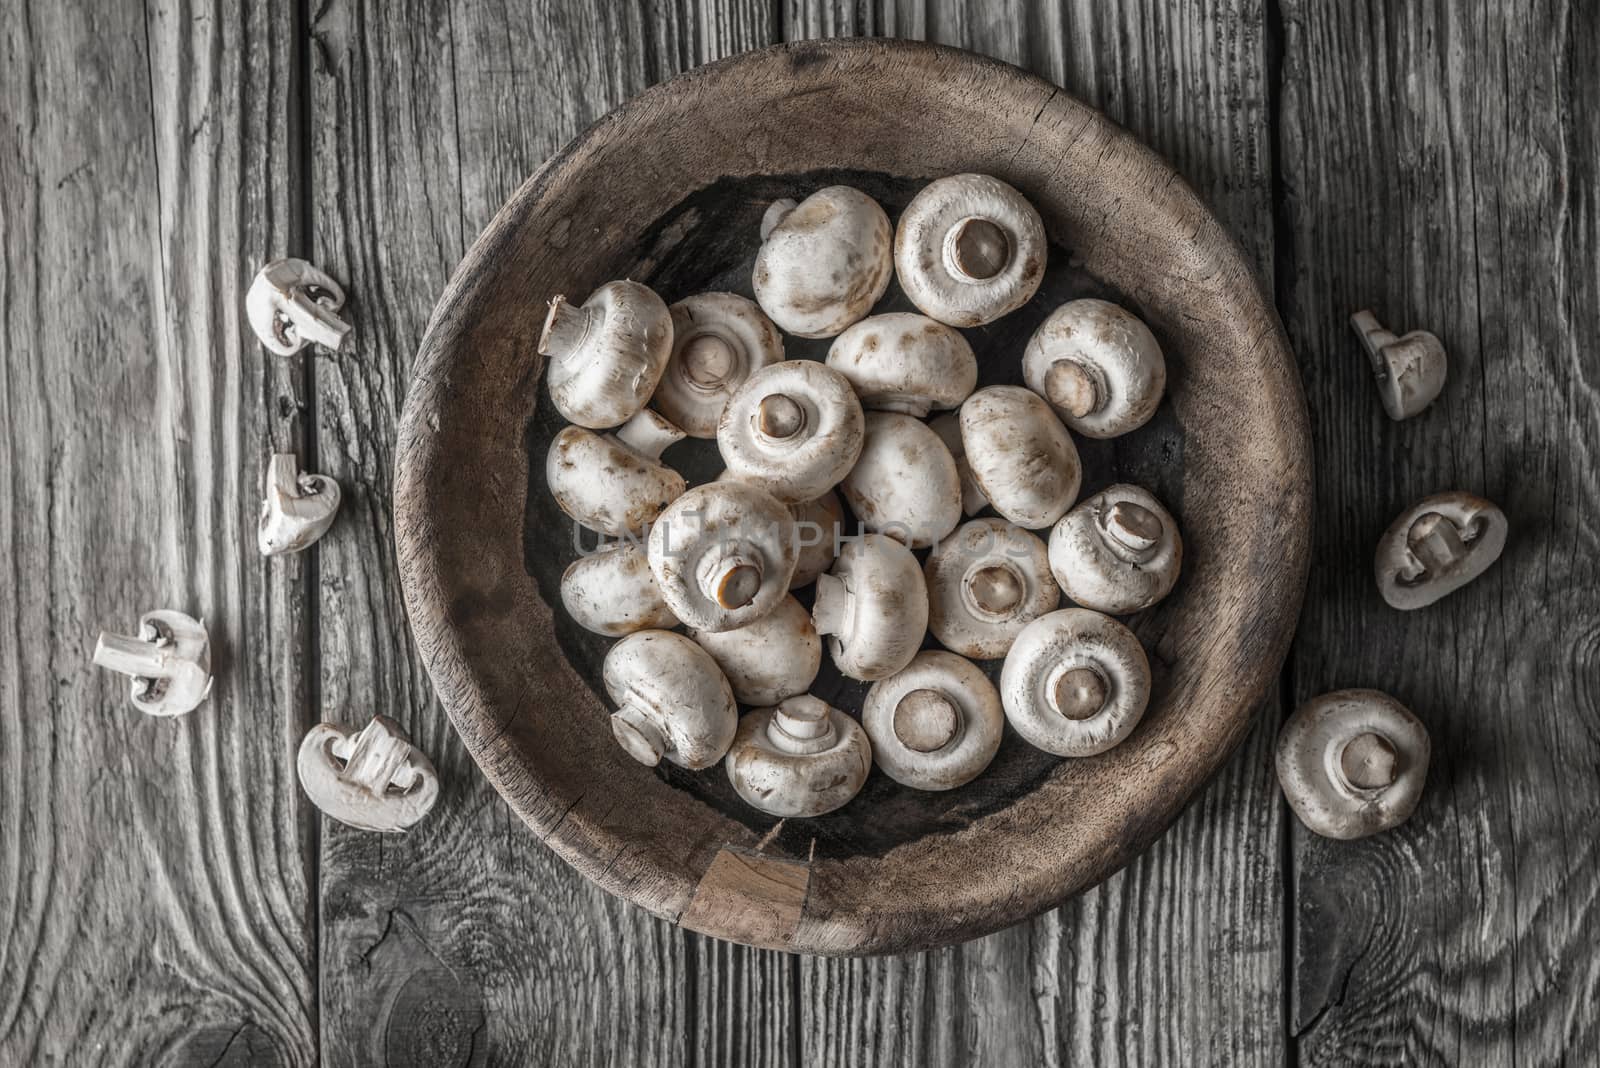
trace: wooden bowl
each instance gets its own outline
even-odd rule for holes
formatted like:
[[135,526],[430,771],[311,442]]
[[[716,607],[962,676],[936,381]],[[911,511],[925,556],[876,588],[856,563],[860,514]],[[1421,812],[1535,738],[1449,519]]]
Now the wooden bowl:
[[[1309,446],[1303,395],[1281,327],[1235,244],[1171,168],[1101,115],[1024,71],[957,50],[900,42],[839,40],[773,47],[702,68],[652,89],[599,121],[528,180],[475,243],[437,307],[419,355],[401,426],[395,500],[398,550],[412,628],[440,698],[477,762],[515,811],[563,858],[602,887],[686,928],[754,945],[825,954],[905,952],[971,938],[1033,916],[1106,877],[1153,841],[1242,739],[1254,706],[1277,677],[1304,591],[1310,517]],[[1123,745],[1092,759],[1058,759],[1030,748],[1010,731],[992,767],[969,786],[945,793],[913,792],[876,771],[858,798],[825,818],[780,822],[740,803],[720,767],[699,773],[637,765],[614,743],[598,678],[607,640],[577,629],[559,608],[558,578],[577,553],[572,530],[543,485],[544,452],[561,422],[548,403],[536,344],[547,299],[560,292],[581,299],[602,282],[627,276],[655,286],[668,303],[707,288],[749,292],[761,214],[769,200],[844,181],[875,195],[893,218],[927,179],[965,171],[993,174],[1017,186],[1042,212],[1053,245],[1045,285],[1026,309],[969,334],[988,383],[1020,381],[1021,347],[1045,313],[1075,295],[1111,296],[1144,317],[1168,354],[1168,398],[1153,423],[1116,442],[1081,441],[1086,495],[1115,480],[1145,484],[1178,515],[1186,543],[1184,578],[1168,600],[1131,621],[1152,656],[1155,696],[1141,725]],[[828,673],[814,692],[856,711],[865,688]],[[704,479],[707,444],[674,446],[666,458]],[[822,356],[828,342],[787,341],[789,356]],[[878,311],[908,306],[895,286]]]

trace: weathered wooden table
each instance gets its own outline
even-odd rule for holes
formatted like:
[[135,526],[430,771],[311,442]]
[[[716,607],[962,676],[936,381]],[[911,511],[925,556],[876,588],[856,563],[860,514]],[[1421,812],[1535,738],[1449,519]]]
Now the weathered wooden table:
[[[1600,15],[1592,5],[1183,0],[828,5],[810,0],[497,4],[329,0],[223,5],[12,0],[0,6],[0,462],[0,925],[0,1065],[59,1064],[1415,1064],[1573,1064],[1600,1056],[1600,203]],[[688,66],[784,38],[891,33],[963,45],[1028,66],[1130,125],[1186,174],[1252,253],[1299,353],[1316,439],[1319,522],[1307,607],[1281,689],[1237,758],[1146,857],[1060,912],[970,945],[917,957],[838,962],[751,951],[688,934],[602,895],[548,854],[483,781],[436,705],[406,632],[391,545],[392,430],[427,314],[463,250],[507,195],[567,138],[624,98]],[[1418,815],[1400,831],[1351,845],[1312,838],[1285,811],[1269,765],[1274,726],[1295,700],[1348,684],[1386,688],[1412,705],[1434,733],[1434,768]],[[324,823],[297,789],[292,754],[307,725],[393,715],[439,764],[446,790],[430,820],[400,839]],[[1414,498],[1447,487],[1480,492],[1506,507],[1514,537],[1496,570],[1434,609],[1403,616],[1384,607],[1370,578],[1370,549],[1389,519]],[[218,680],[210,703],[179,721],[148,720],[127,706],[124,683],[88,664],[95,632],[168,604],[207,617]],[[348,284],[358,337],[346,355],[277,361],[242,328],[242,290],[263,260],[304,254]],[[271,450],[295,448],[348,496],[332,533],[305,557],[262,560],[253,546],[259,479]],[[1345,316],[1369,304],[1394,328],[1432,328],[1450,347],[1451,380],[1423,418],[1389,423]]]

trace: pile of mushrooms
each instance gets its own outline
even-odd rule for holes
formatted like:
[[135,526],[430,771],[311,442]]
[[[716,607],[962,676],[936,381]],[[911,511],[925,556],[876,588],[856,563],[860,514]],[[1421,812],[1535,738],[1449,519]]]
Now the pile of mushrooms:
[[[1145,489],[1115,484],[1080,502],[1084,473],[1072,432],[1103,439],[1136,429],[1153,417],[1165,391],[1165,359],[1152,331],[1130,311],[1102,300],[1074,300],[1053,311],[1022,352],[976,354],[966,329],[988,324],[1033,300],[1046,271],[1047,245],[1042,217],[1019,191],[991,176],[967,174],[932,181],[909,202],[897,223],[864,191],[837,185],[770,205],[747,293],[677,294],[673,305],[636,280],[609,282],[579,304],[554,294],[541,341],[553,407],[572,424],[557,433],[545,460],[549,494],[568,517],[603,538],[599,550],[572,561],[561,581],[561,603],[579,626],[616,641],[602,669],[617,744],[640,763],[700,770],[721,762],[737,797],[780,818],[821,816],[850,802],[875,764],[893,781],[918,790],[953,790],[980,775],[998,752],[1007,724],[1025,741],[1061,757],[1090,758],[1135,730],[1152,691],[1148,660],[1133,631],[1112,617],[1150,608],[1175,586],[1183,548],[1174,516]],[[724,468],[714,480],[693,487],[662,457],[684,437],[714,440]],[[815,693],[825,661],[836,675],[872,684],[859,718]],[[788,358],[784,337],[832,338],[825,360]],[[981,384],[980,366],[999,369],[1015,358],[1029,387]],[[917,311],[874,311],[894,280]]]

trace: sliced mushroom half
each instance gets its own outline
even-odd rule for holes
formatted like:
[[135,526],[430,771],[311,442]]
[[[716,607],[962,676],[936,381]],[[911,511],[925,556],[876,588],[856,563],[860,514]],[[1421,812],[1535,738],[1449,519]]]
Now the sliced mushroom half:
[[1400,515],[1385,532],[1379,542],[1375,559],[1376,582],[1385,601],[1395,609],[1410,610],[1425,607],[1473,581],[1501,556],[1508,534],[1508,523],[1501,509],[1487,500],[1457,490],[1424,498]]
[[1276,766],[1280,784],[1289,803],[1303,824],[1316,834],[1335,839],[1356,839],[1391,828],[1408,819],[1420,799],[1430,760],[1430,739],[1422,723],[1397,700],[1376,690],[1349,689],[1322,695],[1301,706],[1286,722],[1277,739]]
[[1436,399],[1445,385],[1448,367],[1447,355],[1441,340],[1432,333],[1416,330],[1399,337],[1383,327],[1372,312],[1363,310],[1352,316],[1351,323],[1368,357],[1385,411],[1392,420],[1399,421],[1418,414]]

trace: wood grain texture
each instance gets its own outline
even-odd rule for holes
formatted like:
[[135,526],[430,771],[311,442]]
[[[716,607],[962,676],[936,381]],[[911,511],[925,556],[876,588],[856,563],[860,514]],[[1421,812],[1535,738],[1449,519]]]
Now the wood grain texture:
[[[1271,744],[1280,704],[1264,703],[1241,750],[1175,825],[1130,867],[1052,915],[955,949],[888,960],[803,960],[804,1050],[826,1050],[829,1064],[1114,1063],[1283,1063],[1282,809],[1271,767]],[[1103,110],[1156,148],[1192,183],[1246,250],[1264,287],[1272,280],[1272,191],[1265,9],[1254,2],[1092,5],[970,4],[941,2],[911,4],[788,3],[784,29],[790,37],[885,34],[959,45],[1027,67]]]
[[[316,1058],[316,1007],[307,812],[294,779],[293,743],[305,726],[303,563],[262,559],[255,547],[255,518],[268,454],[295,448],[301,436],[299,364],[269,357],[244,326],[243,293],[258,264],[292,247],[295,154],[283,126],[292,109],[292,5],[266,2],[243,11],[73,3],[0,7],[0,461],[0,553],[8,572],[0,593],[0,921],[0,1064],[312,1064]],[[147,719],[128,704],[128,681],[90,665],[97,630],[132,633],[143,611],[177,607],[207,621],[216,683],[207,702],[179,720]]]
[[[1600,333],[1597,161],[1600,157],[1600,14],[1590,5],[1325,4],[1285,3],[1283,170],[1294,269],[1284,304],[1317,419],[1319,543],[1293,674],[1299,699],[1352,684],[1380,688],[1403,700],[1431,730],[1434,752],[1427,788],[1412,821],[1392,833],[1355,843],[1324,842],[1294,827],[1294,967],[1291,1023],[1301,1064],[1545,1064],[1586,1062],[1600,1046],[1600,867],[1593,829],[1600,814],[1600,544],[1600,478],[1595,342]],[[1512,534],[1502,561],[1468,588],[1412,614],[1387,609],[1371,579],[1372,553],[1383,528],[1417,498],[1449,488],[1481,493],[1505,508]],[[1437,332],[1450,354],[1449,382],[1433,408],[1399,425],[1384,416],[1347,316],[1367,306],[1394,327]]]
[[715,1064],[753,1050],[786,1049],[793,1003],[791,967],[776,955],[713,946],[606,895],[554,857],[511,813],[468,756],[436,703],[407,632],[395,568],[390,510],[395,420],[429,311],[468,243],[531,172],[586,125],[651,83],[696,63],[766,43],[773,33],[766,5],[709,3],[676,5],[562,3],[529,7],[433,2],[388,5],[336,2],[322,6],[313,27],[312,178],[318,260],[353,290],[357,337],[351,352],[316,363],[321,468],[342,480],[359,538],[326,550],[320,573],[322,716],[355,722],[376,711],[398,718],[439,768],[444,788],[433,816],[402,839],[382,839],[326,824],[322,878],[324,1044],[329,1064],[582,1063]]

